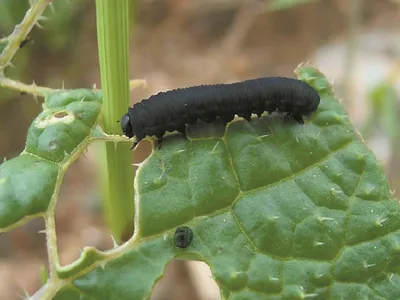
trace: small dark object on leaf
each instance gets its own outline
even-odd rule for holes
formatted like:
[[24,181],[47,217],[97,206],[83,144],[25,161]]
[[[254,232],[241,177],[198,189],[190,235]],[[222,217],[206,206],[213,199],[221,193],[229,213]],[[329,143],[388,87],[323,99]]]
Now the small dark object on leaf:
[[174,242],[177,247],[181,248],[185,248],[189,246],[193,238],[193,234],[192,230],[188,227],[187,226],[183,226],[177,228],[174,234]]

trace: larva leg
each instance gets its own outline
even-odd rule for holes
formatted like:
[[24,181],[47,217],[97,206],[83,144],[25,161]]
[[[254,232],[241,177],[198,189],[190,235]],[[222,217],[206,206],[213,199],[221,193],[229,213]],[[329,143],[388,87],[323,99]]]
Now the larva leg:
[[135,148],[138,143],[136,140],[136,143],[135,141],[130,149],[131,150]]
[[182,125],[181,125],[176,129],[181,135],[182,133],[182,135],[185,139],[187,138],[186,131],[186,125],[184,124]]
[[304,121],[302,116],[300,115],[291,115],[291,116],[294,120],[300,124],[304,124]]
[[242,117],[249,122],[251,121],[251,113],[249,112],[245,112],[247,113],[240,113],[239,116]]
[[163,132],[157,132],[155,135],[157,139],[156,144],[157,142],[157,148],[160,149],[161,149],[163,137],[165,133],[165,131],[161,131]]
[[207,123],[211,123],[215,121],[216,119],[216,115],[208,114],[206,114],[199,119],[201,119],[205,122]]
[[141,132],[136,132],[136,134],[134,136],[136,137],[136,141],[135,141],[130,149],[132,149],[130,150],[134,149],[145,136],[145,134],[144,133],[140,131]]
[[161,149],[162,143],[163,138],[161,137],[157,137],[157,149]]
[[224,124],[226,124],[233,120],[234,119],[234,115],[232,114],[224,114],[220,116],[220,118]]

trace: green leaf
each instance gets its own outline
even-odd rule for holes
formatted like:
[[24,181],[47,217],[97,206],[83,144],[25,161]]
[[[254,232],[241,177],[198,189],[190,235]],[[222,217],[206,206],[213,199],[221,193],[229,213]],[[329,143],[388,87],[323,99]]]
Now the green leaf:
[[83,268],[88,267],[92,265],[98,261],[105,258],[105,255],[100,252],[96,249],[91,247],[86,247],[83,252],[80,258],[72,264],[62,268],[59,268],[57,271],[59,277],[63,279],[64,278],[68,278],[74,276],[76,276]]
[[36,155],[44,159],[55,162],[60,162],[68,158],[90,134],[101,109],[101,99],[99,95],[83,89],[64,92],[56,93],[47,100],[45,105],[46,109],[34,120],[28,131],[27,141],[25,151]]
[[86,296],[82,294],[71,285],[67,285],[57,292],[57,293],[54,299],[61,300],[71,300],[75,299],[84,300],[93,300],[93,298]]
[[51,94],[46,99],[43,112],[34,120],[28,131],[26,147],[22,154],[0,165],[0,228],[6,228],[27,217],[38,216],[46,212],[51,200],[55,197],[67,166],[76,158],[76,154],[83,150],[85,146],[85,142],[94,129],[101,109],[101,93],[83,90],[63,91]]
[[33,155],[26,153],[3,163],[0,167],[0,228],[7,227],[22,219],[23,217],[45,212],[50,202],[55,187],[58,174],[58,166],[54,163],[41,159]]
[[100,91],[96,91],[85,89],[76,89],[72,90],[66,90],[53,93],[46,97],[44,104],[44,108],[50,109],[55,108],[62,108],[72,103],[78,103],[82,102],[89,103],[102,103],[102,95]]
[[96,299],[143,299],[151,289],[154,283],[154,279],[161,276],[165,267],[165,262],[173,258],[174,246],[171,240],[155,239],[154,241],[150,241],[119,257],[103,267],[97,268],[87,275],[73,281],[73,285],[79,290]]
[[[161,149],[156,149],[138,170],[135,179],[137,208],[136,233],[130,241],[105,253],[106,258],[89,267],[84,265],[71,282],[75,289],[68,299],[77,299],[81,296],[90,299],[148,299],[154,285],[160,278],[167,263],[173,258],[196,259],[206,262],[210,267],[224,299],[398,299],[400,294],[400,204],[392,199],[386,178],[374,155],[363,143],[350,124],[346,113],[334,96],[329,83],[315,68],[300,66],[297,70],[299,78],[314,86],[321,95],[321,103],[316,113],[303,126],[277,115],[267,116],[247,122],[242,120],[234,121],[226,127],[214,124],[197,124],[188,128],[188,141],[176,134],[166,138]],[[193,231],[193,241],[186,249],[176,248],[173,240],[175,228],[182,225],[189,226]]]

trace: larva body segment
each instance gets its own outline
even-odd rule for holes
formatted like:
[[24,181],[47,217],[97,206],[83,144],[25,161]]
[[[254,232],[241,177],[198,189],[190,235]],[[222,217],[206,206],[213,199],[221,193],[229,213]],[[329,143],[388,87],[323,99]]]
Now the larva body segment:
[[162,138],[166,131],[176,131],[185,134],[186,125],[195,123],[198,119],[209,123],[219,118],[225,123],[231,121],[237,115],[249,121],[252,114],[257,114],[259,118],[264,111],[271,113],[275,111],[290,116],[299,123],[303,123],[303,117],[313,113],[317,108],[320,102],[320,96],[314,89],[305,82],[291,78],[281,77],[265,77],[229,84],[204,85],[177,89],[165,92],[161,92],[137,103],[128,109],[128,113],[122,117],[121,124],[124,134],[129,137],[136,136],[136,141],[132,148],[147,136],[156,136],[160,146]]

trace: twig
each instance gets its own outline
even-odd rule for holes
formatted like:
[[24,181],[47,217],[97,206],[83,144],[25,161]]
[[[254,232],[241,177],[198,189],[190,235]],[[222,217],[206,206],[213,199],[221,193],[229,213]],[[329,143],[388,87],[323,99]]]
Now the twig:
[[35,24],[40,20],[42,15],[51,1],[45,0],[37,0],[35,1],[31,1],[32,5],[25,15],[24,19],[22,21],[19,25],[15,26],[13,33],[7,37],[8,41],[8,44],[0,55],[0,75],[4,75],[4,69],[11,64],[11,61],[14,56],[19,48],[21,42],[26,39],[27,36],[32,29]]
[[46,87],[39,86],[34,83],[29,85],[20,82],[3,76],[0,76],[0,86],[11,89],[16,90],[20,92],[32,94],[34,96],[41,97],[45,97],[45,94],[48,93],[52,92],[59,91],[59,89],[53,89]]
[[[46,87],[39,86],[34,83],[28,85],[12,79],[2,76],[0,76],[0,86],[18,91],[24,93],[32,94],[35,97],[45,97],[49,93],[58,92],[64,89],[54,89]],[[134,79],[129,82],[131,90],[135,89],[139,87],[146,87],[147,84],[145,80],[141,79]],[[101,91],[95,88],[94,91]]]

